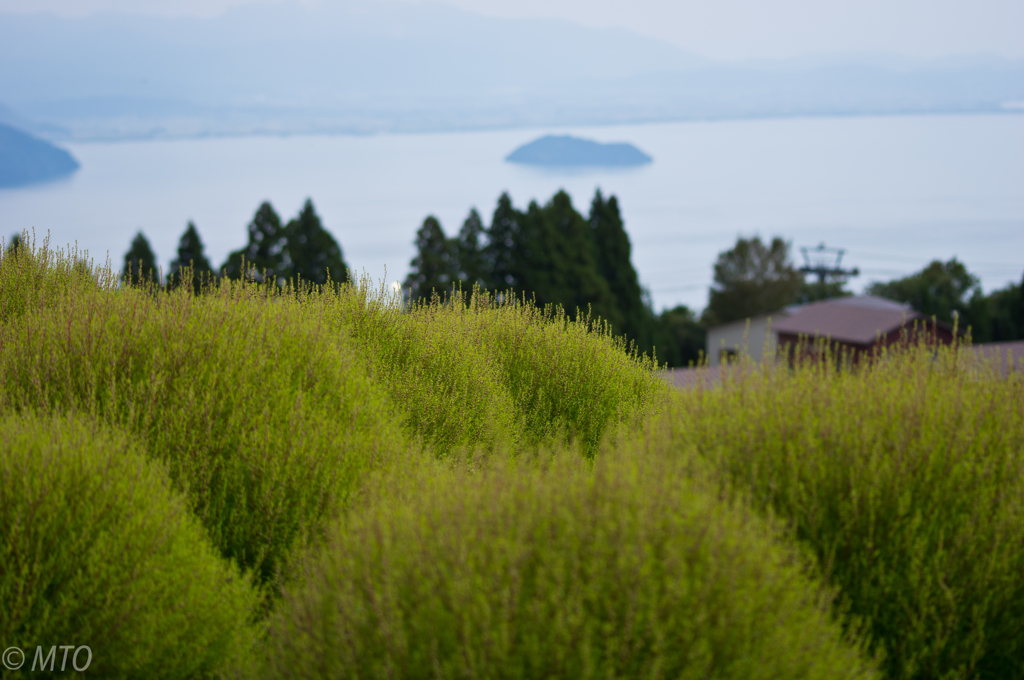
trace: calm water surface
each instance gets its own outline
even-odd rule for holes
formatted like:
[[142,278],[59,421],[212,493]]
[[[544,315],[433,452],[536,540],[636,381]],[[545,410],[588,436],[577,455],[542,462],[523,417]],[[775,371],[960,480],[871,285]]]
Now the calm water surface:
[[[680,303],[699,308],[705,305],[713,260],[741,234],[781,235],[798,247],[823,243],[848,249],[843,263],[862,269],[852,287],[911,273],[935,258],[958,257],[981,278],[986,291],[1020,279],[1024,268],[1024,115],[849,118],[681,123],[635,126],[363,137],[263,137],[69,145],[83,167],[70,181],[0,192],[0,228],[5,235],[31,228],[58,244],[75,243],[101,261],[108,253],[118,267],[135,231],[142,228],[166,269],[188,219],[195,221],[215,267],[246,241],[246,225],[260,202],[269,199],[285,220],[294,215],[308,196],[341,244],[349,264],[379,278],[403,279],[413,256],[413,234],[427,213],[438,216],[449,234],[454,234],[473,205],[489,220],[499,193],[507,190],[520,208],[564,188],[585,213],[595,189],[618,196],[633,245],[633,261],[659,308]],[[655,158],[654,164],[635,169],[551,171],[506,164],[502,158],[519,145],[550,132],[633,143]]]

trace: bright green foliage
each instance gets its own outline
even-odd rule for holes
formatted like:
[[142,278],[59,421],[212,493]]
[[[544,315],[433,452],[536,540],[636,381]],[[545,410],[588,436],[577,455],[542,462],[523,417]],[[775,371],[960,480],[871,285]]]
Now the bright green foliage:
[[623,338],[614,336],[608,326],[582,315],[571,320],[559,308],[543,310],[521,301],[507,300],[481,314],[480,336],[489,355],[501,368],[503,381],[512,394],[517,414],[524,422],[526,442],[538,442],[558,434],[569,434],[577,439],[586,453],[592,453],[610,427],[616,424],[638,426],[645,416],[657,410],[667,393],[665,387],[653,373],[654,365],[652,359],[628,352]]
[[[205,678],[225,664],[249,653],[255,635],[249,624],[257,600],[255,592],[231,564],[220,558],[182,498],[173,492],[162,466],[147,461],[125,437],[81,418],[20,415],[0,417],[0,603],[0,641],[26,651],[25,672],[33,668],[37,646],[43,646],[40,666],[54,645],[88,645],[93,653],[85,675],[93,678]],[[57,649],[54,668],[72,674],[73,662],[83,667],[89,658],[83,649],[77,659]]]
[[23,315],[28,310],[46,308],[66,296],[94,290],[99,287],[111,290],[117,285],[116,275],[106,270],[95,270],[90,266],[83,268],[81,264],[83,255],[75,249],[66,254],[50,249],[48,237],[40,244],[26,233],[16,248],[11,248],[0,254],[0,324]]
[[124,256],[124,263],[121,273],[125,281],[134,285],[142,285],[146,282],[159,280],[156,262],[156,257],[148,241],[140,230],[132,241],[129,249]]
[[322,285],[330,280],[337,283],[347,281],[349,277],[348,267],[344,260],[341,247],[331,234],[324,228],[319,217],[316,213],[311,200],[307,199],[302,209],[296,218],[289,221],[285,228],[287,240],[288,257],[291,263],[290,276],[298,277],[299,281]]
[[245,247],[229,254],[228,258],[221,268],[222,272],[229,278],[236,279],[245,278],[260,282],[267,280],[282,285],[291,278],[293,273],[287,234],[278,215],[269,202],[263,202],[259,207],[247,228],[249,241]]
[[339,324],[354,335],[363,351],[370,359],[375,380],[386,389],[405,415],[405,426],[440,456],[458,447],[479,447],[490,450],[512,446],[521,436],[515,406],[501,372],[480,331],[483,321],[477,307],[442,302],[435,297],[428,301],[419,301],[403,314],[400,304],[380,305],[355,324],[342,299]]
[[224,282],[214,293],[195,298],[184,291],[156,294],[149,290],[97,291],[66,296],[0,327],[0,409],[87,413],[130,432],[151,457],[161,460],[222,553],[269,583],[295,546],[317,535],[322,522],[346,502],[364,472],[377,459],[400,448],[401,439],[380,388],[372,385],[351,345],[322,320],[316,293],[305,296],[280,292],[273,286]]
[[411,261],[411,268],[403,287],[411,291],[412,300],[429,299],[434,295],[442,296],[452,291],[453,287],[460,279],[458,270],[456,245],[446,237],[438,220],[432,216],[427,216],[416,235],[417,256]]
[[[203,286],[212,283],[212,279],[215,275],[211,265],[204,252],[204,247],[194,223],[189,221],[186,230],[180,239],[176,258],[171,262],[167,280],[171,287],[181,286],[190,287],[197,296],[202,290]],[[191,286],[187,283],[190,278]]]
[[709,326],[726,323],[776,311],[797,301],[803,282],[803,276],[793,266],[789,256],[789,244],[776,236],[767,246],[756,236],[750,239],[740,238],[731,250],[720,253],[714,267],[714,283],[709,292],[709,301],[704,313],[704,323]]
[[584,317],[571,321],[558,309],[543,310],[508,296],[498,303],[493,296],[477,291],[477,295],[419,302],[402,313],[393,305],[387,319],[370,318],[352,330],[371,359],[376,376],[407,413],[412,428],[441,454],[457,446],[512,447],[518,444],[533,445],[563,434],[579,439],[591,453],[609,427],[622,423],[638,425],[644,416],[657,408],[667,394],[666,386],[653,374],[653,361],[627,353],[623,339],[613,337],[609,328]]
[[651,448],[673,448],[682,457],[694,450],[763,508],[769,508],[794,526],[797,537],[813,549],[826,576],[841,592],[842,613],[865,620],[876,647],[885,653],[888,678],[1024,678],[1024,504],[1024,381],[1001,378],[980,368],[970,348],[918,348],[840,371],[827,361],[798,365],[793,372],[739,366],[713,391],[686,391],[661,422],[662,431]]
[[598,457],[592,469],[571,452],[542,467],[475,464],[471,470],[411,469],[383,497],[348,516],[323,555],[309,564],[306,584],[286,594],[271,625],[265,678],[645,678],[826,679],[875,677],[871,667],[829,619],[827,596],[806,573],[802,556],[784,546],[770,526],[750,512],[721,501],[690,480],[682,468],[661,457],[607,453]]

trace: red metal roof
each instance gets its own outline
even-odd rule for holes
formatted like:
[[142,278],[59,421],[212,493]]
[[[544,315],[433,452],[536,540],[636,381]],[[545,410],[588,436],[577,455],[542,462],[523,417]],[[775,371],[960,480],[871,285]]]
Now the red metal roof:
[[827,337],[833,340],[857,344],[872,344],[880,334],[886,334],[925,316],[906,305],[875,296],[853,296],[827,300],[789,308],[789,315],[772,325],[775,332],[813,337]]

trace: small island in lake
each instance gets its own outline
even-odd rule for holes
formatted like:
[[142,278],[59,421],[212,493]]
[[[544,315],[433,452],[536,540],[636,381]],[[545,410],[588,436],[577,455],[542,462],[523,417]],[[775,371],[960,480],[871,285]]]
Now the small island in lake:
[[561,136],[547,135],[518,148],[504,159],[509,162],[552,167],[567,166],[613,167],[636,166],[652,162],[652,158],[631,144],[625,143],[602,143],[570,136]]
[[8,125],[0,124],[0,187],[18,187],[53,180],[72,174],[79,168],[79,164],[69,152]]

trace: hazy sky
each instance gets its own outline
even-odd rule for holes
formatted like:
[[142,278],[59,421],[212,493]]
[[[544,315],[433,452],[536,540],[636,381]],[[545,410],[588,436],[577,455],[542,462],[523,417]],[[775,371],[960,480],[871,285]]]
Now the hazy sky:
[[[447,4],[490,16],[559,18],[598,27],[619,27],[671,42],[681,48],[703,56],[727,59],[758,57],[780,57],[839,52],[884,52],[920,57],[986,53],[1024,59],[1024,0],[628,0],[445,0]],[[212,15],[238,4],[271,0],[0,0],[0,11],[49,11],[66,15],[82,15],[107,9],[167,15]],[[394,4],[399,12],[402,3],[422,0],[362,0]],[[304,0],[305,5],[345,0]]]

